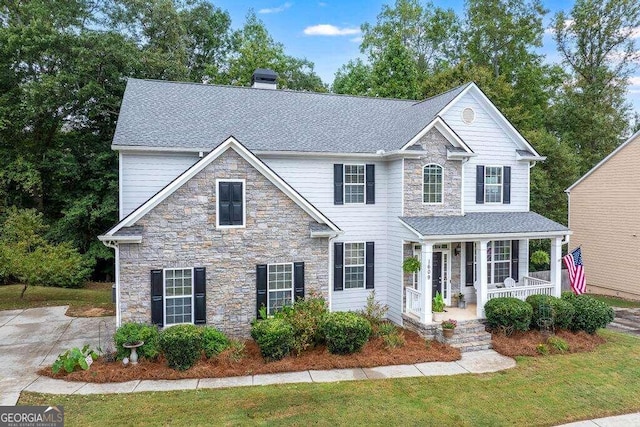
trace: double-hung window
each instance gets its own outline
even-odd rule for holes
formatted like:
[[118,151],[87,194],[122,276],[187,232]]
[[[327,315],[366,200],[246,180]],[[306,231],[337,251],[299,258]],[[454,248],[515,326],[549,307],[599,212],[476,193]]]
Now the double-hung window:
[[350,165],[344,164],[344,199],[345,203],[365,203],[365,165]]
[[488,265],[487,274],[488,283],[503,283],[505,279],[511,276],[511,241],[507,240],[505,241],[493,241],[488,243],[487,253]]
[[485,203],[502,203],[503,185],[503,168],[500,166],[487,166],[485,169],[484,183]]
[[184,323],[194,323],[193,312],[193,268],[184,268],[182,269],[164,269],[164,314],[165,312],[164,326],[168,325]]
[[434,164],[430,164],[423,167],[423,203],[428,204],[438,204],[443,202],[443,169],[441,166]]
[[283,263],[279,264],[268,264],[267,269],[267,315],[273,315],[277,311],[293,303],[294,290],[293,267],[293,263]]
[[365,243],[345,243],[344,248],[344,289],[365,288]]

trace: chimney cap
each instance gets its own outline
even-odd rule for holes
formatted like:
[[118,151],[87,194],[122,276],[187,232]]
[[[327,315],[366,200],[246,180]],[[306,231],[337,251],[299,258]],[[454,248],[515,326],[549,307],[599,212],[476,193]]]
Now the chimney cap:
[[275,84],[278,76],[278,74],[272,70],[263,68],[259,68],[254,71],[252,78],[252,83],[271,83]]

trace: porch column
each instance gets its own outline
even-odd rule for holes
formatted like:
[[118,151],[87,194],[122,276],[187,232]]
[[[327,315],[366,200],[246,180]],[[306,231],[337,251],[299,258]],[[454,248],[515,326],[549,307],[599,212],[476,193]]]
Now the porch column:
[[422,323],[432,323],[432,297],[433,299],[432,290],[432,268],[433,244],[429,242],[422,242],[421,247],[421,268],[420,273],[422,276],[422,285],[423,283],[422,296],[423,300],[422,305],[423,307],[421,319]]
[[487,301],[487,291],[488,287],[487,276],[487,252],[488,240],[482,240],[476,245],[477,273],[477,277],[478,289],[476,290],[477,298],[477,316],[480,318],[484,318],[484,305]]
[[560,297],[562,288],[561,286],[562,254],[562,238],[557,237],[552,239],[551,238],[550,259],[550,281],[554,286],[554,296]]

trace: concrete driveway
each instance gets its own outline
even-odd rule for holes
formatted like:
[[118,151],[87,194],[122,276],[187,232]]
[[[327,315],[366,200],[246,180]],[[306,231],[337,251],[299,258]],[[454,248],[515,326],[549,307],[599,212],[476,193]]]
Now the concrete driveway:
[[20,395],[20,391],[38,378],[37,372],[42,366],[52,364],[63,351],[75,347],[81,347],[88,343],[94,349],[100,346],[105,350],[112,337],[115,329],[115,317],[80,318],[68,317],[64,314],[68,307],[60,306],[16,310],[0,311],[0,405],[15,405]]

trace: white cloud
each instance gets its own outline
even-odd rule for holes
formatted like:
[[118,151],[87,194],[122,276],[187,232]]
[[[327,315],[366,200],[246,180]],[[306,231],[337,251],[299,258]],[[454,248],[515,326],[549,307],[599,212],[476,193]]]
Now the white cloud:
[[284,11],[292,6],[292,3],[288,2],[285,3],[277,7],[271,8],[265,8],[258,10],[258,14],[270,14],[279,13]]
[[361,36],[359,36],[357,37],[352,38],[348,41],[355,43],[361,43],[363,39]]
[[629,77],[628,81],[631,86],[639,86],[640,88],[640,76],[631,76],[633,77]]
[[333,25],[327,24],[318,24],[320,25],[310,26],[304,29],[304,34],[311,36],[338,36],[353,35],[360,34],[360,28],[353,28],[345,27],[341,28]]

